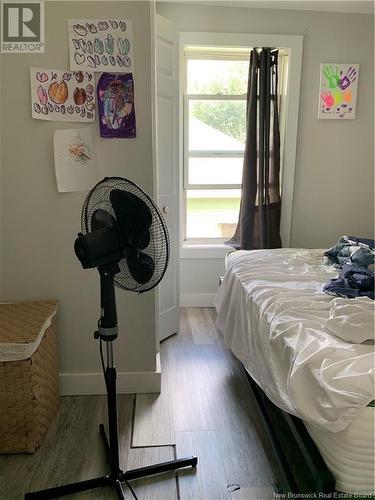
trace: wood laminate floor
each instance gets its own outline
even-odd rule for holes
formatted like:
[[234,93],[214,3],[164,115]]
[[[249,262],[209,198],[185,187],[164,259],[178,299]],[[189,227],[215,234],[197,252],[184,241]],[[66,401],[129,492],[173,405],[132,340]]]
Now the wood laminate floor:
[[[258,424],[259,420],[244,372],[240,364],[224,346],[221,335],[215,327],[215,310],[208,308],[181,309],[180,333],[161,343],[162,379],[162,391],[160,395],[119,395],[119,429],[122,469],[132,468],[193,454],[199,455],[197,470],[190,469],[131,482],[140,500],[269,500],[273,498],[276,465],[266,456],[267,443]],[[41,448],[33,455],[0,455],[0,500],[21,500],[25,491],[30,491],[93,477],[107,472],[104,450],[98,432],[98,424],[106,420],[106,401],[104,396],[62,397],[60,410]],[[63,497],[69,500],[108,500],[117,498],[115,492],[105,489],[98,489],[90,492]]]

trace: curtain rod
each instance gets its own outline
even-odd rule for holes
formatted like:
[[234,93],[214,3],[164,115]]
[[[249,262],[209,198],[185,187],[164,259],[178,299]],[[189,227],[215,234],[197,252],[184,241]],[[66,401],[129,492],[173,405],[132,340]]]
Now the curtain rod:
[[[194,46],[190,45],[184,47],[184,53],[189,56],[194,58],[194,56],[204,56],[204,58],[212,54],[226,56],[230,58],[237,55],[238,56],[242,55],[247,58],[253,49],[258,50],[262,49],[262,47],[246,47],[224,46],[206,46],[198,45]],[[287,49],[283,48],[271,47],[266,47],[271,49],[271,53],[278,50],[279,52],[279,56],[287,55],[288,53]]]

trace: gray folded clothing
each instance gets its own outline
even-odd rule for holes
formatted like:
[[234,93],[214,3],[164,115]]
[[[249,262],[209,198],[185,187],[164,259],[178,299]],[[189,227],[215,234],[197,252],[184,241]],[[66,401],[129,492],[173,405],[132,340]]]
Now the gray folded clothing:
[[328,294],[343,297],[353,298],[366,296],[373,300],[374,300],[374,272],[370,271],[364,267],[344,264],[337,279],[331,279],[329,283],[324,286],[323,291]]
[[350,264],[358,266],[367,267],[375,263],[375,244],[374,240],[349,236],[342,236],[337,244],[327,250],[324,254],[327,258],[329,262],[337,267],[341,267],[344,264]]

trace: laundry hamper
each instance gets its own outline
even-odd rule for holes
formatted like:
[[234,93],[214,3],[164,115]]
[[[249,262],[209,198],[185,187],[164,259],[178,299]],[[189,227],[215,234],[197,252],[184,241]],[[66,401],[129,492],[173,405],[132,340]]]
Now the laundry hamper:
[[0,303],[0,453],[33,453],[41,444],[51,422],[58,409],[59,404],[57,344],[55,319],[57,308],[57,301],[53,300],[13,303]]

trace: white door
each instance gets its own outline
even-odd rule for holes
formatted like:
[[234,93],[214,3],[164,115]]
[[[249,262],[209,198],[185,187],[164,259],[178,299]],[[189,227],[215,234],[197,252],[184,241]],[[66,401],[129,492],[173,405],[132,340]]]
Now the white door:
[[171,248],[170,262],[166,274],[161,283],[159,293],[159,340],[162,340],[177,332],[179,327],[179,187],[178,112],[178,38],[175,26],[161,16],[156,15],[156,126],[157,152],[158,192],[159,205],[166,220],[169,232]]

